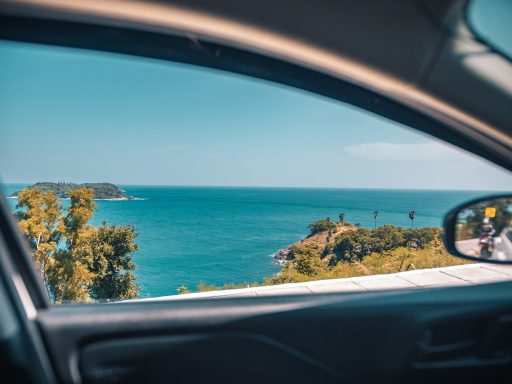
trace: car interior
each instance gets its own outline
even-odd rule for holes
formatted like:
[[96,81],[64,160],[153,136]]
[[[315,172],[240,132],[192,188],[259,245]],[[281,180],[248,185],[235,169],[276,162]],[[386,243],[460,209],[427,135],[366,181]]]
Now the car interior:
[[[30,252],[2,195],[0,198],[0,368],[5,383],[200,383],[204,382],[245,383],[421,383],[425,382],[508,383],[512,372],[512,282],[414,290],[255,297],[93,304],[52,305],[32,265]],[[79,48],[186,63],[259,78],[298,88],[352,105],[406,125],[461,148],[508,170],[512,170],[512,86],[512,62],[498,49],[476,35],[467,22],[466,9],[471,1],[461,0],[306,1],[294,0],[243,2],[229,0],[105,1],[70,2],[61,0],[0,0],[0,39]],[[445,242],[450,252],[462,256],[455,246],[454,228],[457,210],[447,216]]]

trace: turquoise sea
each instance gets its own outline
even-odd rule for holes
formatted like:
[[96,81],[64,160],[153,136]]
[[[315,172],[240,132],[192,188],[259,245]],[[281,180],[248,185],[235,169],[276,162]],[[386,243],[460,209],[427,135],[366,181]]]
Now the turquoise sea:
[[[129,186],[121,186],[128,194],[145,200],[121,201],[98,201],[98,209],[93,220],[94,225],[103,221],[116,224],[133,224],[138,234],[139,249],[134,258],[137,265],[138,281],[142,288],[142,297],[177,294],[177,288],[183,284],[193,289],[201,282],[220,285],[230,283],[261,282],[263,278],[277,273],[280,268],[271,257],[273,253],[307,236],[309,223],[325,217],[337,219],[339,212],[344,212],[346,221],[373,229],[373,211],[379,210],[377,225],[391,224],[410,228],[408,213],[411,209],[416,211],[415,227],[440,226],[445,213],[460,202],[476,196],[488,194],[480,191],[384,190],[354,189],[247,188],[231,187],[197,187]],[[6,195],[27,185],[3,185]],[[14,211],[16,200],[8,199],[10,205]]]

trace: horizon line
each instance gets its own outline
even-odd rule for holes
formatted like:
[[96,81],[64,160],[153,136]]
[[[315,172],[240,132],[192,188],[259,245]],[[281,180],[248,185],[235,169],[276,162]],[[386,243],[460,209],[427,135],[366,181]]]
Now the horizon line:
[[[509,192],[509,189],[464,189],[442,188],[395,187],[348,187],[326,186],[291,186],[245,185],[216,185],[182,184],[131,184],[117,183],[102,181],[104,182],[69,182],[74,184],[95,183],[106,183],[113,184],[117,186],[136,187],[164,187],[187,188],[243,188],[266,189],[321,189],[344,190],[393,190],[436,191],[450,191],[455,192],[459,191],[470,192]],[[0,182],[0,185],[32,185],[37,182]],[[58,181],[52,183],[58,183],[63,181]],[[53,181],[43,181],[46,182],[51,182]]]

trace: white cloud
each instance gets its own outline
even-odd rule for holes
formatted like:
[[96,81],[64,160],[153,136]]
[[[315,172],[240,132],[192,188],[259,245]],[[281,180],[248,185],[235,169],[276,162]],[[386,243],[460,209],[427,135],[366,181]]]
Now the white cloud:
[[444,161],[459,158],[462,152],[458,149],[445,144],[433,142],[409,143],[402,143],[372,142],[370,143],[358,144],[344,147],[342,151],[354,156],[373,160],[390,161]]

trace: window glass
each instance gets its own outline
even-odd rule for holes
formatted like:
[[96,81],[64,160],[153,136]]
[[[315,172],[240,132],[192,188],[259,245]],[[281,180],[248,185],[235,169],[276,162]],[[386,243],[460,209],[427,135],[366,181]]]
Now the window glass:
[[168,296],[192,292],[400,272],[469,263],[448,255],[439,241],[443,215],[453,206],[472,197],[512,188],[511,174],[467,153],[378,116],[323,97],[268,82],[204,68],[133,57],[73,49],[4,41],[0,43],[0,128],[0,160],[3,191],[33,251],[35,263],[54,303],[104,301]]
[[468,20],[474,32],[493,46],[499,49],[510,58],[512,57],[512,25],[511,21],[512,17],[512,2],[509,0],[473,0],[469,3],[468,12]]

